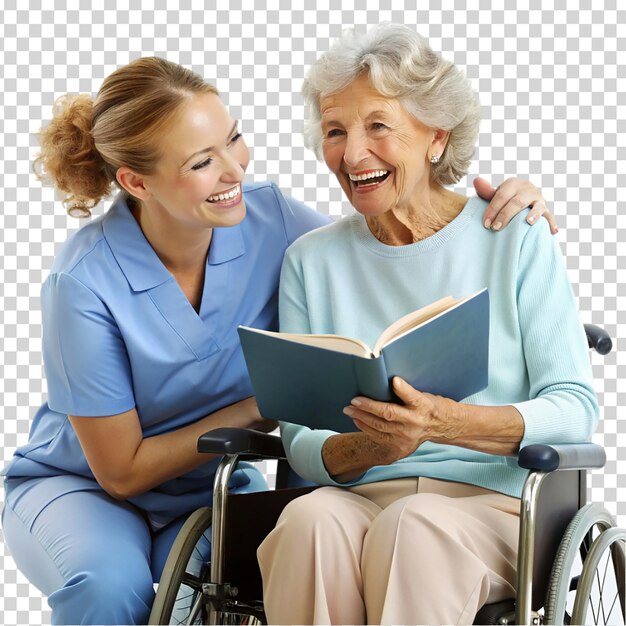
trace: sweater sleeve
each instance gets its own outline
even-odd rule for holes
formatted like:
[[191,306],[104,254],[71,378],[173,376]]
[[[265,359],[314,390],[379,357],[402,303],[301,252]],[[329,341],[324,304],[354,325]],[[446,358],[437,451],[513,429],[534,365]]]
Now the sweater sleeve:
[[583,328],[558,242],[542,223],[528,229],[520,249],[517,288],[518,314],[529,381],[529,400],[514,404],[524,418],[525,430],[520,447],[535,443],[577,443],[589,440],[596,427],[598,418],[598,406],[592,386],[592,372]]
[[[280,422],[281,435],[289,463],[300,476],[319,484],[338,485],[329,475],[322,460],[322,448],[326,439],[336,433],[326,430],[314,430],[295,424]],[[296,248],[292,246],[286,253],[281,273],[279,296],[279,319],[281,332],[304,333],[311,333],[302,267]]]

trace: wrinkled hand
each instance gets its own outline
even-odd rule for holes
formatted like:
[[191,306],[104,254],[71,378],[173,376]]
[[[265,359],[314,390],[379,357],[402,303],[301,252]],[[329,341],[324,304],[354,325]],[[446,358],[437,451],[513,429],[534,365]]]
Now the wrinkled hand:
[[430,436],[433,424],[441,421],[441,415],[446,399],[417,391],[401,378],[395,376],[392,382],[394,391],[404,404],[398,404],[378,401],[359,396],[353,399],[351,405],[343,411],[354,420],[356,426],[378,444],[388,450],[391,458],[390,462],[404,458],[413,453]]
[[490,183],[484,179],[477,177],[473,181],[477,194],[484,199],[491,201],[484,214],[484,227],[497,231],[507,226],[511,219],[526,207],[531,207],[525,220],[532,225],[542,216],[548,221],[552,234],[556,234],[558,230],[555,218],[547,208],[546,203],[539,189],[529,181],[513,178],[509,178],[497,188],[492,187]]

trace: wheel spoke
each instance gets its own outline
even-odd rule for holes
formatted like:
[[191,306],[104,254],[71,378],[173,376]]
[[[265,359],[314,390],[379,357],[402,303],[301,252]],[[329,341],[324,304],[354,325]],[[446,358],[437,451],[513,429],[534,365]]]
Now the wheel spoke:
[[607,618],[605,618],[605,624],[609,623],[609,620],[613,612],[616,602],[618,598],[618,593],[617,591],[612,602],[610,610],[608,611]]
[[175,620],[175,625],[178,626],[186,626],[184,625],[188,623],[187,622],[186,618],[178,618],[174,616],[174,614],[173,613],[171,619]]
[[193,590],[191,592],[186,594],[186,595],[181,596],[177,596],[177,602],[181,603],[184,601],[194,597],[195,593]]
[[212,518],[211,510],[207,507],[194,511],[188,518],[174,541],[160,580],[150,617],[150,624],[176,624],[199,623],[205,621],[205,599],[202,593],[202,585],[206,580],[206,569],[203,565],[209,555],[209,547],[204,536],[211,524]]
[[[583,566],[579,588],[576,596],[572,618],[574,622],[579,623],[586,621],[586,612],[591,609],[594,619],[598,623],[606,624],[613,623],[613,609],[621,591],[619,579],[615,581],[618,585],[614,596],[613,576],[607,576],[609,569],[609,560],[615,560],[615,551],[612,547],[623,541],[626,536],[626,530],[615,527],[607,529],[597,537],[589,551],[588,557]],[[594,607],[594,598],[597,603]],[[616,580],[620,576],[616,574]]]
[[603,600],[604,586],[608,569],[610,558],[607,558],[605,562],[605,566],[602,578],[602,582],[600,582],[599,571],[599,567],[596,571],[596,577],[598,581],[599,587],[599,607],[602,612],[603,623],[607,625],[607,617],[605,613],[605,609]]
[[198,595],[190,612],[190,614],[186,624],[190,625],[195,623],[195,620],[201,608],[203,599],[201,594]]
[[[578,511],[568,526],[556,556],[551,577],[546,605],[546,618],[549,623],[567,623],[567,610],[572,598],[570,591],[576,590],[576,597],[580,591],[581,578],[573,575],[578,564],[585,561],[595,535],[615,525],[614,519],[606,509],[598,504],[590,503]],[[599,614],[596,601],[592,608],[597,620]],[[588,611],[591,604],[588,598],[585,604]],[[591,580],[595,583],[595,575]]]
[[181,583],[187,585],[195,591],[201,592],[202,587],[202,583],[201,579],[197,576],[186,571],[181,580]]
[[[607,612],[606,608],[606,604],[608,604],[608,600],[605,596],[605,592],[607,580],[607,576],[609,571],[609,565],[612,560],[612,552],[607,552],[605,563],[604,571],[602,575],[602,582],[599,581],[599,567],[596,571],[596,576],[599,586],[599,612],[601,609],[603,622],[604,625],[611,623],[611,616],[619,597],[619,590],[614,593],[610,607]],[[616,577],[615,583],[619,586],[619,582]]]
[[598,620],[599,612],[597,615],[594,609],[593,599],[590,594],[589,599],[589,605],[592,612],[593,620],[594,624],[598,624],[599,622]]
[[602,588],[599,581],[599,572],[600,571],[596,570],[596,578],[598,582],[598,619],[600,619],[600,614],[602,614],[603,621],[606,625],[606,618],[604,615],[604,610],[602,594]]

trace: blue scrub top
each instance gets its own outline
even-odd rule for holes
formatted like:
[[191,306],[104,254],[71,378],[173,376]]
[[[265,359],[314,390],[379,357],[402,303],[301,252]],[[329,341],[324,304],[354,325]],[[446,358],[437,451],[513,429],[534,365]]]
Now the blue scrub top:
[[[34,416],[28,444],[18,449],[3,473],[7,478],[65,476],[63,492],[94,488],[94,478],[67,415],[104,416],[122,413],[136,407],[145,437],[170,432],[195,421],[223,407],[253,395],[236,331],[239,324],[268,329],[278,329],[277,293],[280,270],[286,248],[301,234],[330,222],[330,218],[321,215],[297,201],[284,196],[273,183],[243,185],[247,216],[237,226],[214,229],[207,262],[201,306],[198,314],[151,247],[129,209],[125,195],[121,193],[106,214],[90,222],[69,239],[57,257],[41,291],[43,322],[43,356],[48,385],[48,400]],[[158,525],[209,502],[218,460],[212,460],[200,468],[131,499]],[[243,487],[248,481],[244,469],[234,473],[231,488]]]

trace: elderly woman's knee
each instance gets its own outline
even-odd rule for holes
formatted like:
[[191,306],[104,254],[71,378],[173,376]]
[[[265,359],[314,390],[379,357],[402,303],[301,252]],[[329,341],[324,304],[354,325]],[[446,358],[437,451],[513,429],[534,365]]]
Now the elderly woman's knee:
[[319,529],[329,529],[335,527],[345,528],[347,526],[368,527],[374,515],[368,512],[368,502],[360,502],[364,499],[346,490],[332,487],[324,487],[293,500],[285,507],[279,519],[277,526],[284,528],[291,528],[302,533]]
[[439,530],[458,524],[454,499],[439,494],[429,493],[420,493],[402,498],[394,502],[387,507],[377,516],[367,535],[373,537],[381,533],[398,532],[408,526],[415,535],[416,540],[432,541],[432,530]]

